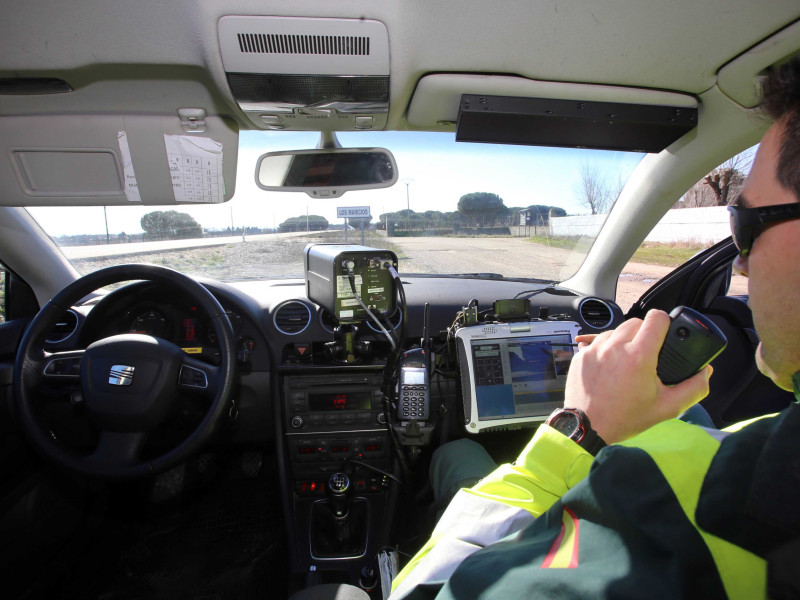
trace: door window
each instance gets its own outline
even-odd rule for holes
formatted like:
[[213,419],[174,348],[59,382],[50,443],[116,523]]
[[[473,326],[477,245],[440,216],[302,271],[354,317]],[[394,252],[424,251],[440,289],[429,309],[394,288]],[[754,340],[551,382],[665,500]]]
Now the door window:
[[6,282],[6,270],[4,266],[0,262],[0,323],[5,322],[6,306],[5,290]]
[[[701,251],[728,237],[730,233],[727,206],[735,202],[752,164],[758,146],[754,146],[724,162],[693,185],[673,206],[651,232],[633,256],[620,275],[617,287],[617,302],[625,313],[654,283]],[[747,279],[734,273],[729,290],[729,295],[747,295]]]

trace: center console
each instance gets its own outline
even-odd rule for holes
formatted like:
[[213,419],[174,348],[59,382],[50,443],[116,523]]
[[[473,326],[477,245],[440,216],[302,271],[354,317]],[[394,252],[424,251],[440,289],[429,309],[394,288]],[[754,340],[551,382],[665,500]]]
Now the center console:
[[285,371],[280,381],[285,457],[299,569],[305,571],[337,570],[352,573],[350,579],[359,578],[363,569],[372,567],[387,518],[390,478],[383,474],[391,471],[391,442],[387,429],[381,389],[382,368],[332,367],[315,373]]
[[320,574],[345,577],[345,581],[371,591],[378,583],[377,555],[391,525],[391,499],[396,498],[393,469],[393,453],[383,395],[384,365],[391,355],[387,348],[380,356],[373,350],[389,341],[392,348],[403,342],[387,333],[388,339],[374,344],[372,340],[358,339],[358,324],[368,321],[376,322],[394,313],[397,305],[396,256],[390,251],[352,245],[330,244],[310,244],[305,251],[306,297],[326,310],[337,321],[333,341],[324,344],[324,353],[312,364],[282,363],[279,381],[281,434],[290,530],[290,540],[294,540],[293,568],[324,584]]

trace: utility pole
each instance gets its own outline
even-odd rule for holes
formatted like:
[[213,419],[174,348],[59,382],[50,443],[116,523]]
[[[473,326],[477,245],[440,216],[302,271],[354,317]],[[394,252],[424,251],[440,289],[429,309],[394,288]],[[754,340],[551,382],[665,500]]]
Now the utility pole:
[[108,245],[110,242],[107,213],[107,207],[103,205],[105,223],[106,235],[106,244]]
[[406,225],[407,235],[410,235],[410,205],[409,186],[413,179],[409,178],[405,178],[402,182],[406,184],[407,200],[407,221]]

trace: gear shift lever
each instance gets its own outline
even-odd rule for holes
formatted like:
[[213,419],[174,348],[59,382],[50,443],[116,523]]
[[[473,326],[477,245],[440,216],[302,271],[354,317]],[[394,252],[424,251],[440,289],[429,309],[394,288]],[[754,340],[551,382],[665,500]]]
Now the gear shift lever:
[[347,474],[343,472],[336,472],[329,477],[328,486],[328,490],[333,514],[338,519],[343,519],[347,517],[349,510],[349,499],[351,488],[350,480]]
[[340,471],[334,473],[329,477],[327,491],[328,497],[327,501],[317,501],[312,504],[311,521],[311,546],[314,556],[326,558],[336,558],[361,556],[366,552],[369,520],[368,503],[366,499],[353,494],[354,488],[347,472]]

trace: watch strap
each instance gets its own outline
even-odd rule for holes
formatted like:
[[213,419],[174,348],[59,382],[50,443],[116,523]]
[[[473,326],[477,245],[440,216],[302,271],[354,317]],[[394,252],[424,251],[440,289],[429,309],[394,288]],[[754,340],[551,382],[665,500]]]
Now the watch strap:
[[574,408],[564,408],[555,410],[545,422],[549,425],[560,415],[564,413],[569,413],[577,417],[579,425],[568,437],[574,441],[585,450],[594,456],[607,444],[591,426],[590,420],[584,411]]

